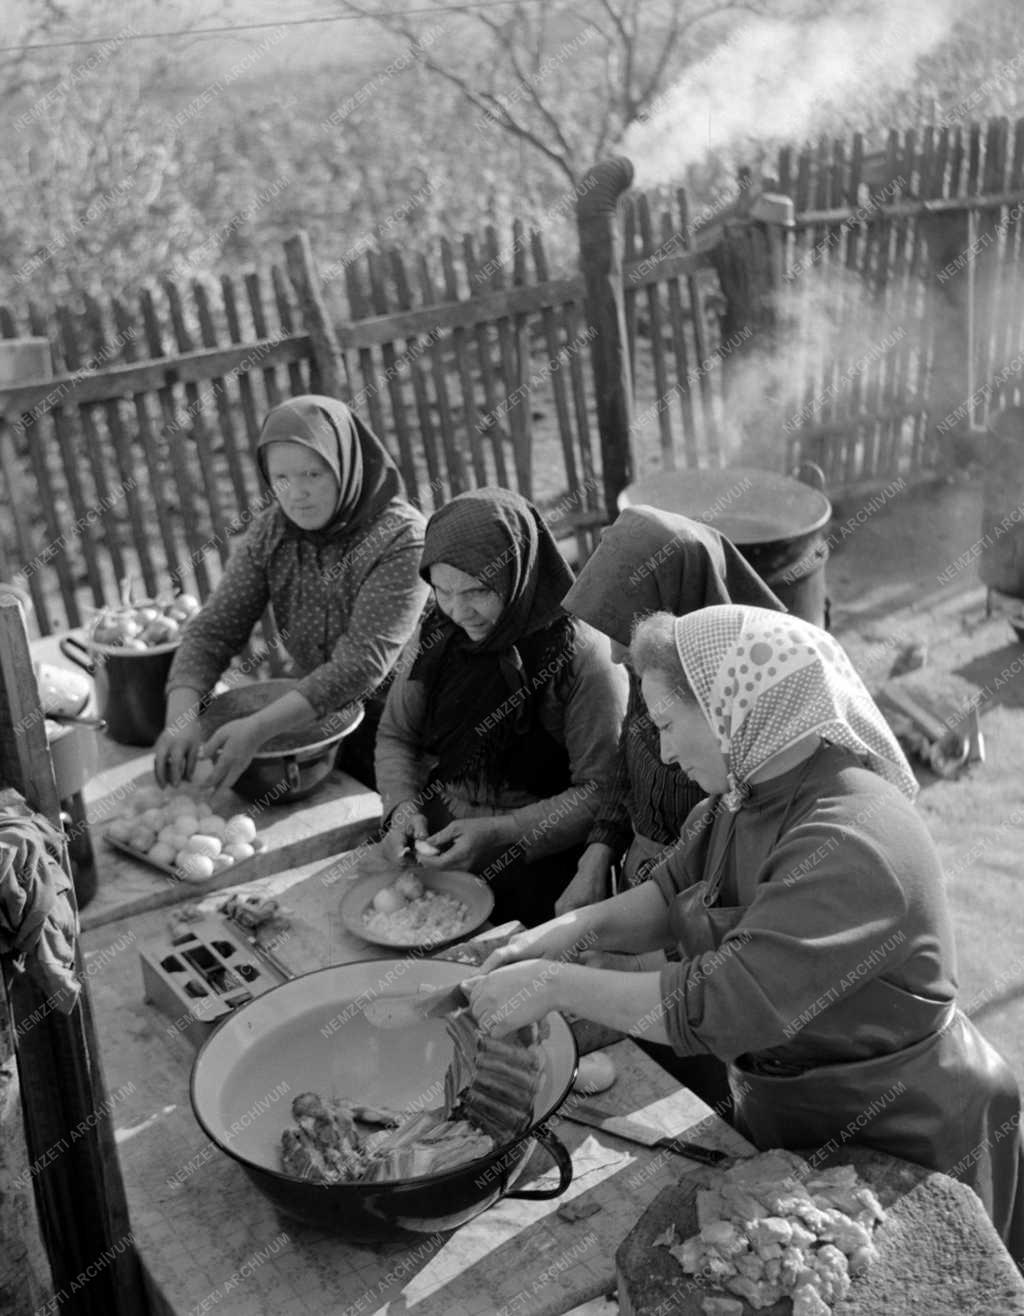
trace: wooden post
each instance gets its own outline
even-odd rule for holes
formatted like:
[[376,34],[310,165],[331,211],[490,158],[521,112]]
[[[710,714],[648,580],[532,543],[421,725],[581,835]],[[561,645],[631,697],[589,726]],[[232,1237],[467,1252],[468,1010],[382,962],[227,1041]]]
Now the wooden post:
[[619,198],[632,183],[634,168],[626,157],[615,157],[595,164],[582,179],[577,207],[577,223],[580,245],[580,264],[585,286],[585,307],[588,329],[594,334],[590,346],[601,448],[605,503],[609,521],[618,515],[617,496],[636,477],[632,429],[633,397],[625,319],[622,268],[622,239],[617,212]]
[[309,334],[323,394],[348,402],[352,400],[351,380],[352,376],[346,356],[339,343],[319,286],[308,235],[303,231],[286,240],[284,247],[288,274],[295,289],[305,327]]

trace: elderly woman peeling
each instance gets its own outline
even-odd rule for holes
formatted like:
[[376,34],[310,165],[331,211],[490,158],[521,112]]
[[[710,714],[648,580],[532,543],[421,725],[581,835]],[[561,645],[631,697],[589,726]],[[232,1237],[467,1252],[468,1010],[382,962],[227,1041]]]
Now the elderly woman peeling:
[[[648,883],[521,935],[491,958],[468,984],[476,1016],[499,1033],[558,1009],[671,1044],[679,1055],[712,1053],[727,1062],[738,1127],[759,1149],[823,1147],[849,1130],[865,1145],[963,1178],[979,1195],[1018,1265],[1024,1262],[1024,1194],[1017,1086],[1006,1064],[957,1007],[953,931],[936,849],[912,802],[917,785],[891,732],[839,646],[823,632],[799,619],[727,604],[675,619],[660,613],[639,625],[630,653],[667,762],[677,762],[711,794],[688,819],[681,848]],[[682,958],[657,973],[622,973],[566,962],[596,942],[601,948],[640,951],[675,942]],[[884,1093],[893,1099],[868,1122],[859,1119],[871,1100]],[[552,960],[541,975],[536,956]]]
[[[187,629],[169,673],[166,725],[154,750],[157,781],[175,783],[192,775],[200,752],[215,761],[208,787],[231,786],[263,744],[277,733],[360,700],[367,710],[362,727],[342,746],[341,763],[372,786],[374,735],[390,673],[422,612],[427,590],[417,574],[426,520],[407,500],[401,474],[380,441],[345,404],[327,397],[306,394],[271,409],[257,441],[257,462],[271,498],[233,553],[217,588]],[[195,713],[233,657],[241,651],[268,605],[298,681],[294,688],[252,716],[237,719],[218,729],[204,746]]]

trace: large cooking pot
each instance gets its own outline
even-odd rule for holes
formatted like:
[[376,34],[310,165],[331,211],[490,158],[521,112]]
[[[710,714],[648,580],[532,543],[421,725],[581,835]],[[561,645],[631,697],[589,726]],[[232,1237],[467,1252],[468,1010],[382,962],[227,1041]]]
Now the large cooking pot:
[[827,529],[833,511],[829,500],[822,491],[791,477],[753,468],[731,467],[724,469],[698,469],[650,474],[628,486],[618,497],[619,509],[645,504],[709,524],[732,541],[762,579],[793,614],[820,626],[826,623],[825,567],[828,557]]
[[[326,716],[278,734],[264,744],[234,784],[233,789],[251,801],[283,803],[299,800],[308,796],[326,780],[333,768],[339,742],[359,727],[364,715],[363,705],[354,702]],[[282,678],[236,687],[213,697],[200,718],[204,741],[225,723],[254,714],[296,687],[297,682]]]
[[119,743],[136,746],[152,746],[164,728],[166,716],[165,685],[179,640],[141,650],[134,650],[90,641],[84,642],[71,634],[60,639],[61,652],[94,678],[99,717],[106,720],[108,734]]
[[[467,975],[465,966],[449,962],[408,958],[375,960],[323,969],[287,982],[234,1011],[215,1030],[200,1049],[192,1069],[190,1092],[194,1115],[212,1142],[241,1166],[257,1188],[288,1216],[357,1240],[391,1240],[458,1227],[503,1197],[556,1198],[571,1184],[572,1163],[563,1145],[543,1125],[567,1097],[576,1071],[577,1051],[572,1033],[560,1014],[547,1016],[548,1035],[541,1045],[542,1075],[528,1132],[474,1161],[439,1174],[390,1182],[323,1185],[290,1176],[279,1168],[280,1135],[291,1122],[291,1101],[304,1091],[397,1109],[420,1110],[439,1104],[453,1047],[442,1020],[426,1020],[411,1028],[387,1030],[370,1026],[356,1001],[382,992],[454,985]],[[551,1189],[510,1191],[536,1141],[542,1144],[559,1165],[559,1184]]]

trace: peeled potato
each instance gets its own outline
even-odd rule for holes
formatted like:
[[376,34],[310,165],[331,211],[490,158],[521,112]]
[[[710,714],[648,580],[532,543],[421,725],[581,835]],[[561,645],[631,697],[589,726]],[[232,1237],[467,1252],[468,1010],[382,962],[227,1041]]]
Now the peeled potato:
[[597,1051],[580,1057],[577,1075],[573,1083],[574,1090],[586,1094],[594,1094],[602,1092],[611,1087],[616,1077],[614,1062],[605,1052]]
[[416,839],[414,846],[415,853],[422,856],[436,857],[440,854],[440,850],[436,847],[428,842],[421,839]]
[[154,785],[139,788],[134,794],[132,805],[136,812],[141,812],[148,809],[161,806],[166,802],[164,792],[161,787]]
[[166,807],[171,816],[186,814],[195,816],[196,812],[196,808],[195,801],[187,796],[180,795],[173,798]]
[[227,826],[226,820],[214,814],[202,816],[202,835],[215,836],[223,842],[226,838],[225,834]]
[[395,890],[406,899],[411,900],[419,899],[423,894],[423,884],[412,873],[406,873],[399,877],[394,884]]
[[157,807],[151,807],[141,812],[138,816],[138,823],[146,825],[157,831],[164,825],[165,819],[165,812],[163,808]]
[[124,843],[130,843],[130,839],[135,828],[133,820],[122,818],[113,820],[106,829],[106,834],[112,839]]
[[233,855],[222,853],[214,857],[213,861],[214,865],[214,872],[220,872],[236,863]]
[[158,840],[148,851],[147,856],[151,861],[169,866],[174,866],[176,851],[172,845]]
[[196,813],[201,818],[213,815],[214,810],[207,800],[198,800],[196,803]]
[[148,852],[156,840],[156,834],[151,827],[135,825],[127,842],[133,849],[143,852]]
[[252,846],[248,844],[240,842],[235,842],[225,845],[222,853],[230,856],[237,862],[250,858],[255,852]]
[[372,903],[375,910],[387,914],[393,913],[402,907],[405,903],[401,894],[392,887],[385,887],[376,893]]
[[252,818],[244,814],[237,814],[228,820],[225,830],[225,839],[230,843],[242,843],[249,844],[256,835],[256,828]]
[[195,881],[201,881],[212,877],[215,871],[214,860],[210,856],[187,850],[181,850],[176,857],[175,865],[186,880]]
[[203,829],[199,819],[194,815],[182,814],[172,819],[173,825],[178,832],[187,838],[197,833],[202,833]]
[[197,833],[191,836],[183,848],[189,851],[207,855],[213,859],[221,853],[222,845],[220,838],[207,834]]

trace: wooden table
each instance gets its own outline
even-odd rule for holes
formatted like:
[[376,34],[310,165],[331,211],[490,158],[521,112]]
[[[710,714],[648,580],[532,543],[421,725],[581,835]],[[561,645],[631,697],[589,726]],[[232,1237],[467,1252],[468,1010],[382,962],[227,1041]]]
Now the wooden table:
[[[368,836],[380,821],[380,796],[344,772],[336,770],[313,796],[303,801],[259,807],[230,790],[221,790],[210,802],[221,815],[248,813],[253,816],[265,848],[236,870],[228,870],[198,887],[168,878],[155,869],[107,846],[102,838],[106,823],[129,806],[132,795],[139,787],[153,783],[152,748],[121,745],[102,733],[98,734],[99,770],[86,785],[84,793],[98,872],[98,894],[81,913],[82,928],[91,929],[137,913],[195,899],[200,895],[261,877],[295,871],[350,849]],[[32,642],[32,660],[80,672],[60,651],[59,637],[51,636]]]
[[[557,1118],[552,1123],[574,1159],[575,1180],[561,1199],[534,1202],[505,1199],[453,1234],[425,1234],[421,1244],[372,1247],[351,1244],[280,1217],[231,1160],[212,1147],[192,1117],[187,1090],[193,1050],[170,1020],[143,1002],[139,950],[166,947],[169,912],[148,911],[91,930],[84,938],[90,984],[135,1240],[159,1316],[184,1316],[215,1311],[220,1316],[365,1316],[380,1310],[430,1316],[471,1316],[502,1311],[522,1316],[553,1316],[614,1288],[614,1252],[644,1209],[663,1188],[700,1167],[666,1153],[649,1151]],[[274,950],[294,971],[377,957],[378,952],[345,932],[336,913],[348,877],[343,864],[320,864],[247,887],[262,890],[284,887],[291,931],[274,937]],[[628,1040],[613,1046],[620,1078],[604,1100],[677,1134],[702,1120],[701,1140],[739,1154],[749,1150],[745,1142]],[[519,1186],[534,1176],[555,1180],[545,1156],[534,1155]],[[564,1218],[566,1204],[595,1212],[575,1221]]]

